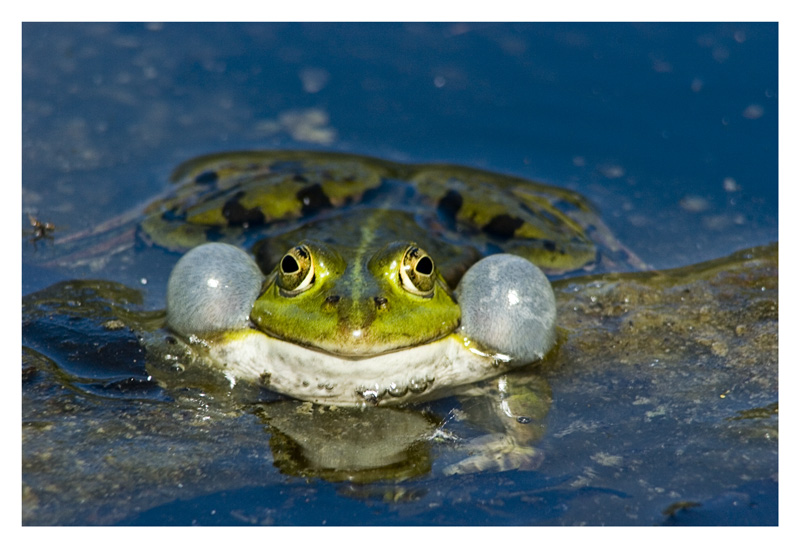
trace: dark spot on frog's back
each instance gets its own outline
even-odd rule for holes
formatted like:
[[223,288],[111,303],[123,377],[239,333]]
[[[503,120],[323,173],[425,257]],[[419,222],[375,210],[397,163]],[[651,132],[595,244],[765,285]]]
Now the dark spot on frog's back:
[[463,205],[463,198],[460,193],[450,188],[445,195],[440,199],[437,205],[437,210],[442,219],[452,226],[454,226],[456,222],[456,216]]
[[494,217],[483,227],[483,231],[487,234],[493,237],[504,240],[509,239],[514,236],[515,231],[521,227],[524,223],[522,219],[505,214],[501,214]]
[[238,192],[222,206],[222,213],[230,225],[257,224],[263,224],[265,220],[264,214],[259,208],[255,207],[250,209],[246,208],[240,203],[240,199],[244,196],[244,192]]
[[198,174],[195,178],[195,183],[197,184],[206,185],[216,183],[219,178],[217,172],[212,170],[208,170]]
[[299,190],[296,195],[302,206],[301,215],[311,215],[323,209],[331,208],[332,206],[329,198],[325,193],[320,184],[315,184]]

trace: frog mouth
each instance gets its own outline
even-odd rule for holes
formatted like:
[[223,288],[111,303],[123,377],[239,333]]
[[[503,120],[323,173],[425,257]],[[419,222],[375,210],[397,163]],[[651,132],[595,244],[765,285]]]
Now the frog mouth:
[[373,336],[369,328],[362,327],[350,328],[340,329],[334,338],[308,339],[294,336],[284,333],[273,333],[263,330],[268,335],[297,345],[307,349],[329,355],[352,360],[366,359],[394,353],[435,342],[445,337],[449,333],[438,333],[434,336],[425,340],[410,337],[399,340],[393,340],[381,339]]

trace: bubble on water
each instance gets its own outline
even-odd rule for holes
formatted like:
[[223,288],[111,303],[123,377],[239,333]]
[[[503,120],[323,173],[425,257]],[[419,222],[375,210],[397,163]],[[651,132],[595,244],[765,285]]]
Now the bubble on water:
[[330,78],[330,74],[326,69],[312,67],[301,69],[299,76],[303,86],[304,91],[312,94],[317,93],[323,89],[327,84]]
[[700,196],[692,195],[688,195],[680,200],[680,207],[688,212],[695,213],[701,212],[706,210],[711,206],[707,199]]
[[756,104],[751,104],[745,108],[742,114],[743,118],[754,120],[759,118],[763,116],[764,112],[763,106]]
[[735,192],[741,190],[741,188],[736,181],[736,180],[731,177],[726,177],[723,181],[723,188],[728,192]]
[[607,178],[611,179],[622,178],[625,174],[625,169],[618,165],[603,165],[598,168],[601,173]]

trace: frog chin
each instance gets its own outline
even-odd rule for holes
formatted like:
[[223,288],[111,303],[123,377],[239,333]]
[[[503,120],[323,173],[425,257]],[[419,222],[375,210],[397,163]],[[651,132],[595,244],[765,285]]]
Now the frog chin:
[[346,406],[385,405],[397,405],[410,401],[417,401],[437,398],[457,387],[498,375],[508,369],[507,364],[481,352],[477,352],[459,335],[453,334],[433,342],[384,354],[354,358],[310,348],[270,336],[254,328],[229,333],[211,343],[205,351],[213,364],[231,378],[259,383],[272,390],[296,398],[317,403]]

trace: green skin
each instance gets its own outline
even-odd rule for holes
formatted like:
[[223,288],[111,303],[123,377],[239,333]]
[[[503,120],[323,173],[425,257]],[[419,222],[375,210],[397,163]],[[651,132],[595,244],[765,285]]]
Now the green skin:
[[460,310],[446,282],[435,268],[429,277],[433,288],[420,296],[409,280],[404,282],[400,273],[407,250],[418,247],[410,242],[395,241],[384,245],[373,243],[367,229],[360,234],[365,237],[358,247],[326,244],[307,239],[300,244],[310,252],[310,261],[313,265],[313,282],[296,295],[281,288],[282,268],[280,263],[268,277],[262,293],[255,303],[250,317],[263,331],[278,338],[343,356],[367,356],[389,352],[437,340],[454,331],[459,324]]

